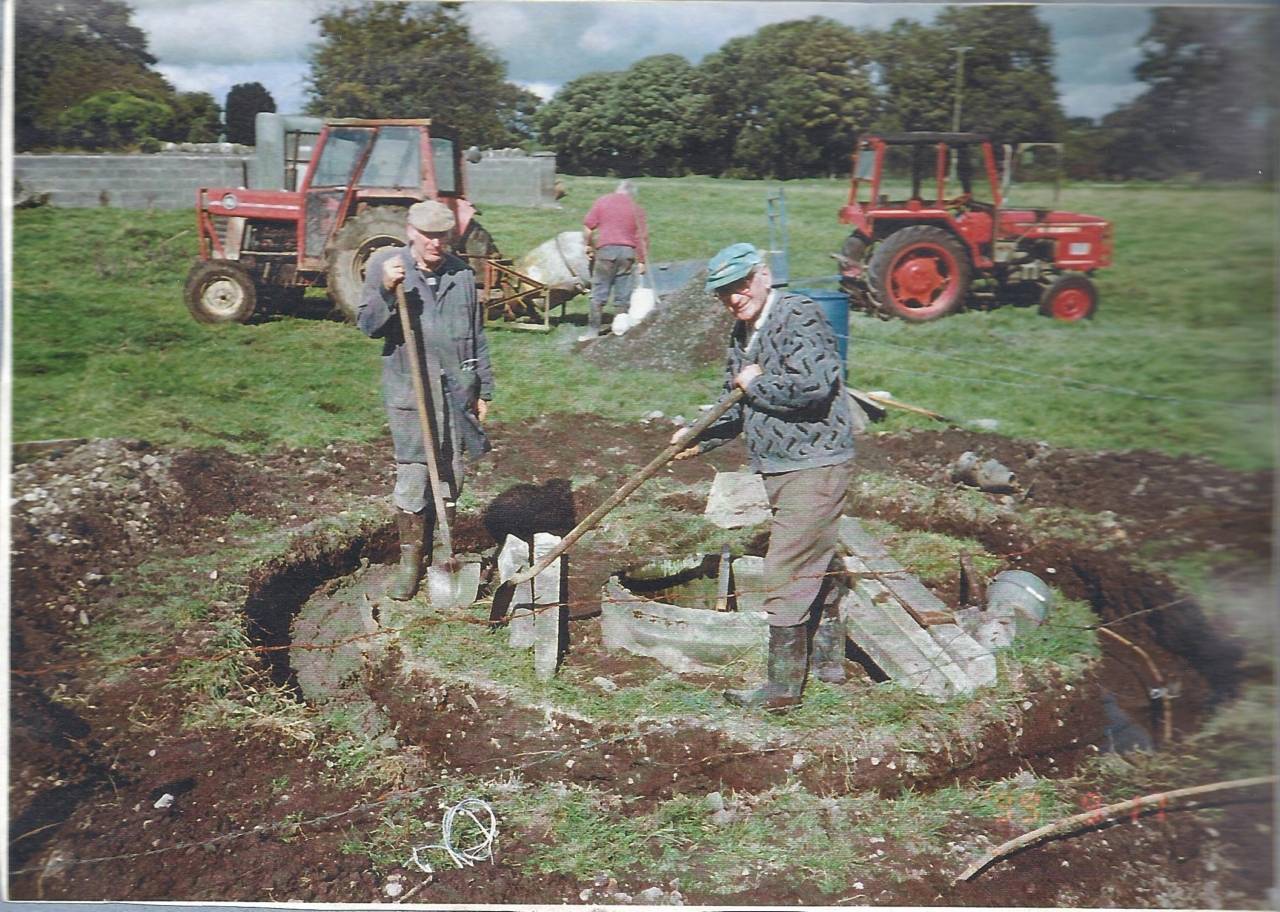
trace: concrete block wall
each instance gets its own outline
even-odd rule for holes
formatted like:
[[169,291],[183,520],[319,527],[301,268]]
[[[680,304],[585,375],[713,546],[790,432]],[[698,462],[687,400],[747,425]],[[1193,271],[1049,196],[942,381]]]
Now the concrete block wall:
[[201,187],[240,187],[246,184],[249,155],[157,154],[21,154],[13,156],[14,178],[29,193],[50,193],[49,204],[57,207],[74,208],[106,206],[129,209],[179,209],[195,207],[197,190]]
[[[28,194],[49,193],[50,206],[76,208],[107,206],[130,209],[194,209],[198,187],[246,187],[253,160],[252,155],[163,153],[146,154],[23,154],[13,156],[15,179]],[[554,153],[525,154],[501,151],[486,153],[480,162],[466,164],[470,199],[477,205],[496,204],[531,207],[554,206],[556,177]]]
[[556,161],[554,153],[536,153],[529,155],[517,150],[494,150],[486,152],[480,162],[465,162],[469,198],[477,205],[494,204],[533,207],[556,207]]

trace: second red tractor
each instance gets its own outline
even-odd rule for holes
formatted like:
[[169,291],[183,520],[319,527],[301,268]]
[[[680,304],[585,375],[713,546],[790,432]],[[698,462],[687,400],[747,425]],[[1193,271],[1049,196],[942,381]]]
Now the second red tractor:
[[[950,314],[969,303],[991,305],[1008,302],[1037,303],[1042,314],[1070,322],[1093,316],[1099,297],[1091,276],[1112,261],[1112,225],[1104,218],[1050,209],[1004,206],[993,143],[981,133],[884,133],[862,138],[855,156],[849,201],[840,211],[840,221],[854,228],[839,256],[843,286],[855,307],[913,322],[926,322]],[[886,187],[891,153],[909,160],[910,195],[893,200],[882,188]]]

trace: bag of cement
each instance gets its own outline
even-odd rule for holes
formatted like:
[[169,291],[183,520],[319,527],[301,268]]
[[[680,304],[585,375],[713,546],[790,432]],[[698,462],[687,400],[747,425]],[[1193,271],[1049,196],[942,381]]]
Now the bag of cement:
[[540,283],[562,290],[571,290],[578,293],[590,288],[591,268],[582,231],[565,231],[535,248],[514,263],[514,268],[519,272]]

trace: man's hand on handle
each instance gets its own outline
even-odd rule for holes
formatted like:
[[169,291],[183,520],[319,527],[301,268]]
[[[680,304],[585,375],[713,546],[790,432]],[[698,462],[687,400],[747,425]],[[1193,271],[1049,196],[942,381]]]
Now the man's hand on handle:
[[670,445],[675,445],[687,442],[691,444],[688,448],[679,452],[672,458],[675,460],[685,460],[699,455],[699,450],[697,446],[692,444],[690,429],[686,427],[677,430],[672,436],[670,440]]
[[383,269],[382,282],[385,289],[389,291],[394,290],[397,285],[404,281],[405,277],[405,269],[403,261],[399,257],[395,257],[387,260],[383,264]]

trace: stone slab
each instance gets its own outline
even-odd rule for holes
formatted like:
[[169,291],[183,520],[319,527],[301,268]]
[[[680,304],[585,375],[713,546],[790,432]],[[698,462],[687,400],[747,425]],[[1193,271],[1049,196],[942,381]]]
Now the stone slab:
[[[554,677],[563,657],[567,643],[568,606],[564,597],[564,580],[562,570],[563,559],[557,559],[533,579],[535,672],[539,681],[548,681]],[[562,541],[560,537],[549,533],[535,533],[532,551],[535,563],[541,560]]]
[[863,559],[872,558],[885,558],[890,556],[887,548],[878,540],[865,531],[860,520],[854,517],[842,516],[838,524],[838,532],[841,542],[854,555]]
[[703,609],[692,609],[641,598],[631,593],[614,576],[603,591],[601,623],[604,644],[607,649],[620,649],[653,658],[674,671],[685,673],[719,673],[727,665],[746,656],[761,656],[767,645],[768,629],[764,611],[715,612]]
[[993,686],[997,681],[998,674],[996,660],[990,649],[979,643],[976,639],[955,623],[933,625],[926,628],[928,633],[940,647],[959,664],[976,687]]
[[[508,610],[507,622],[508,630],[508,646],[513,649],[526,649],[533,646],[535,642],[533,585],[531,581],[517,585]],[[529,543],[513,535],[508,535],[498,555],[497,562],[499,582],[505,582],[522,570],[532,566],[532,549]]]
[[958,693],[970,693],[976,686],[963,667],[934,640],[878,580],[860,578],[841,603],[841,613],[849,637],[891,678],[908,687],[942,698]]
[[770,518],[769,504],[762,478],[754,472],[717,472],[703,515],[711,522],[722,528],[738,528],[763,523]]
[[905,573],[883,574],[879,577],[894,595],[922,626],[929,626],[934,623],[954,623],[950,609],[915,577]]

